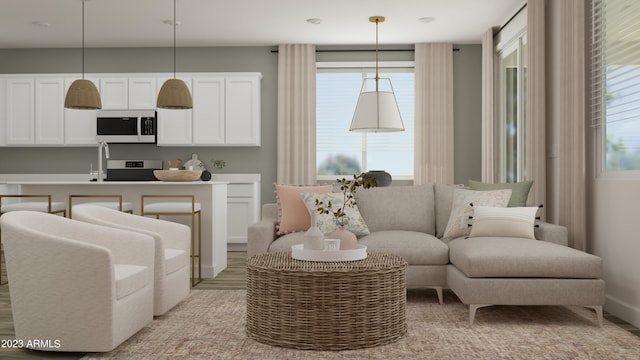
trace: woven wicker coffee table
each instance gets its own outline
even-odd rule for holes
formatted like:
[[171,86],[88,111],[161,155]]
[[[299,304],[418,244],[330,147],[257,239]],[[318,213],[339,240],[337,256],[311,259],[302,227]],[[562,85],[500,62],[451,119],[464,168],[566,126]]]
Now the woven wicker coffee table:
[[247,335],[262,343],[297,349],[330,350],[356,349],[387,344],[399,340],[406,332],[406,261],[399,256],[381,253],[370,253],[366,259],[346,262],[319,262],[294,260],[289,252],[281,252],[254,255],[247,260]]

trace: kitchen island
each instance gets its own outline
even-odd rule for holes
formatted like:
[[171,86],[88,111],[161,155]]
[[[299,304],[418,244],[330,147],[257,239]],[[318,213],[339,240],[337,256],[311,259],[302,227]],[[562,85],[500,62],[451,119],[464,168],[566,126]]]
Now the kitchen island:
[[[202,227],[202,278],[211,278],[216,276],[227,267],[227,182],[223,181],[166,182],[162,181],[109,181],[99,182],[64,180],[43,181],[23,180],[11,180],[0,177],[0,189],[3,194],[52,194],[52,201],[64,202],[68,204],[69,195],[114,194],[121,194],[124,202],[132,202],[135,215],[140,213],[141,207],[140,198],[141,194],[150,195],[194,195],[197,202],[201,203]],[[189,216],[169,216],[161,218],[182,223],[190,226],[191,220]],[[75,205],[82,201],[73,201]]]

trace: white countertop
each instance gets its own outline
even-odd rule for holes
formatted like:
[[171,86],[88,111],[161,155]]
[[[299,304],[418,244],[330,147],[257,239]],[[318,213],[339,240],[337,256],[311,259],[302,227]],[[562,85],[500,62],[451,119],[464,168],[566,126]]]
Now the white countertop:
[[101,182],[91,181],[4,181],[0,180],[0,183],[23,185],[89,185],[93,186],[110,185],[142,185],[147,186],[170,185],[198,185],[207,186],[223,184],[229,184],[225,181],[190,181],[186,182],[174,181],[105,181]]

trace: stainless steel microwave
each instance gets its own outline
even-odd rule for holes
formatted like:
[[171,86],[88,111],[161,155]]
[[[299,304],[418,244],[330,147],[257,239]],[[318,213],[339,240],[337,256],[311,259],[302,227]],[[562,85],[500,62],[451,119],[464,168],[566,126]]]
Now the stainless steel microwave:
[[155,110],[99,110],[97,113],[97,142],[118,143],[157,143],[157,114]]

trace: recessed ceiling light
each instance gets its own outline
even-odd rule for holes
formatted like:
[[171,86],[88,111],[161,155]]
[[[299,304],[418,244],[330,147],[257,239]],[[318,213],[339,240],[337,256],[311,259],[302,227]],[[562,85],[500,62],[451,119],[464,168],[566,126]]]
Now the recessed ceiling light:
[[[170,25],[174,25],[174,21],[170,19],[166,20],[161,21],[165,24]],[[175,26],[177,26],[181,25],[181,22],[180,21],[176,21],[175,24]]]
[[436,20],[435,19],[434,17],[422,17],[418,19],[419,22],[424,23],[430,23]]
[[39,27],[47,28],[51,26],[51,24],[47,22],[43,21],[32,21],[32,25]]
[[307,23],[317,25],[321,23],[322,21],[322,19],[318,18],[310,18],[306,20]]

